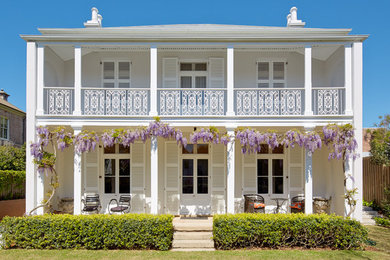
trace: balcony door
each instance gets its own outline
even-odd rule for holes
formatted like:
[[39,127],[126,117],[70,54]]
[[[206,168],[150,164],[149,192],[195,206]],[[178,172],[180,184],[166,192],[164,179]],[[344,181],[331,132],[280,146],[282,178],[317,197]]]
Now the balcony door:
[[181,63],[180,64],[180,88],[188,89],[195,88],[201,89],[207,87],[207,77],[208,73],[207,68],[207,63],[205,62],[199,62],[193,63],[187,62],[183,62]]
[[210,169],[209,148],[208,144],[188,144],[186,148],[183,148],[181,163],[181,196],[180,215],[211,215],[210,185]]

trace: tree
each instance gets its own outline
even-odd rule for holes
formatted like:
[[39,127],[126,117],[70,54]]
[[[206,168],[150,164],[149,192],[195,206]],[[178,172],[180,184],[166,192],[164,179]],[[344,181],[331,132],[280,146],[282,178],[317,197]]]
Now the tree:
[[370,129],[366,132],[371,135],[370,142],[371,149],[370,151],[371,155],[371,160],[374,164],[386,166],[390,166],[390,114],[388,114],[383,117],[381,115],[379,118],[381,121],[377,124],[375,124],[376,129]]

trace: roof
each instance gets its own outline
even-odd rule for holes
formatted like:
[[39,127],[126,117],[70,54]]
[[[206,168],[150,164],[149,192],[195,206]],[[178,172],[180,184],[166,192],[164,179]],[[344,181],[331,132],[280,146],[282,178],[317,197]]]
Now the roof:
[[22,112],[21,113],[25,114],[25,112],[12,104],[7,101],[0,98],[0,105],[2,105],[12,109],[18,112]]
[[351,29],[333,29],[311,28],[283,27],[261,26],[235,25],[207,24],[175,24],[171,25],[128,26],[124,27],[108,27],[86,28],[39,28],[40,35],[20,35],[25,41],[138,41],[142,40],[147,41],[363,41],[369,36],[365,35],[350,35]]

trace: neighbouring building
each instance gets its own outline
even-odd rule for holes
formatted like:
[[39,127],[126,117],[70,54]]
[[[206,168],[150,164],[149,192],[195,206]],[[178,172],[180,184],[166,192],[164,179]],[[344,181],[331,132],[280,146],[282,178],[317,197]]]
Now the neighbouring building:
[[2,88],[0,91],[0,145],[4,145],[21,146],[25,143],[26,139],[25,128],[26,130],[26,113],[17,107],[12,104],[8,101],[9,96]]
[[[196,128],[213,126],[232,135],[237,127],[249,127],[260,130],[269,129],[282,132],[292,129],[307,131],[319,129],[330,123],[355,125],[360,154],[362,150],[362,66],[363,42],[368,36],[351,34],[351,29],[328,29],[308,28],[297,17],[297,8],[291,8],[286,27],[203,24],[190,24],[114,27],[103,27],[97,8],[92,8],[92,19],[84,24],[86,28],[40,28],[38,35],[21,35],[27,44],[27,143],[36,140],[35,128],[43,124],[53,129],[57,126],[65,126],[76,134],[85,129],[100,132],[106,129],[146,126],[157,116],[164,122],[181,129],[188,137]],[[289,199],[300,194],[305,196],[307,214],[311,214],[313,197],[331,198],[330,212],[340,215],[345,215],[343,168],[341,161],[328,160],[328,148],[324,147],[313,154],[300,147],[264,151],[258,154],[241,155],[239,143],[227,145],[191,144],[185,150],[177,146],[176,142],[159,139],[155,142],[135,143],[128,149],[117,146],[112,149],[99,148],[81,156],[70,149],[58,154],[57,162],[60,185],[57,198],[74,197],[74,214],[80,214],[82,196],[91,192],[100,194],[103,206],[102,212],[107,212],[107,203],[122,194],[132,194],[132,212],[202,215],[243,212],[243,194],[258,193],[265,197],[266,212],[273,212],[276,198]],[[41,201],[48,187],[45,175],[35,172],[29,152],[27,152],[27,186],[26,211],[30,210]],[[353,217],[362,220],[362,158],[349,162],[354,181],[353,186],[358,189],[356,210]]]

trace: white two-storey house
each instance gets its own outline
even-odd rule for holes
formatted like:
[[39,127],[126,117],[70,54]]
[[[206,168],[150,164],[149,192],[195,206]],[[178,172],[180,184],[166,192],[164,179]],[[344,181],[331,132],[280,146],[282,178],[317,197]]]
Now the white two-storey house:
[[[232,135],[237,127],[249,127],[260,130],[268,129],[283,132],[292,129],[310,131],[331,123],[342,124],[351,123],[355,127],[360,153],[362,136],[362,43],[368,36],[350,34],[351,29],[324,29],[308,28],[297,17],[297,8],[292,8],[285,27],[202,24],[187,24],[104,28],[97,10],[92,8],[92,19],[84,24],[85,28],[59,29],[39,29],[39,35],[21,35],[27,44],[27,143],[33,142],[36,138],[35,127],[40,126],[65,126],[76,134],[83,130],[93,130],[100,133],[107,129],[147,126],[157,115],[164,122],[178,128],[189,137],[194,130],[212,126]],[[74,214],[81,214],[81,198],[87,193],[99,193],[102,203],[102,212],[107,212],[107,205],[110,200],[123,194],[131,194],[132,212],[141,213],[188,215],[204,215],[244,212],[243,194],[259,193],[265,198],[266,212],[272,212],[276,205],[275,198],[289,199],[300,194],[305,195],[306,213],[312,213],[312,198],[321,197],[330,199],[330,213],[345,215],[345,207],[342,162],[328,159],[328,148],[324,147],[312,155],[300,147],[265,150],[258,154],[242,155],[239,143],[230,143],[227,147],[221,144],[189,144],[185,149],[177,145],[175,140],[158,139],[134,143],[128,150],[116,145],[110,149],[99,146],[95,151],[80,155],[69,149],[57,155],[57,168],[60,185],[56,194],[57,200],[67,197],[74,198]],[[48,188],[47,176],[37,173],[28,152],[27,157],[26,208],[27,213],[42,201]],[[354,180],[352,185],[358,189],[356,210],[353,216],[360,221],[362,214],[362,160],[358,159],[353,162],[350,170]]]

